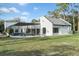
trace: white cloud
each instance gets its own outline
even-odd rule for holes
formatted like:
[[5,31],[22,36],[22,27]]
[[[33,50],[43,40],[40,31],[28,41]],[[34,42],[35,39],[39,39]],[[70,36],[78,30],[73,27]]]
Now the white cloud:
[[27,17],[23,16],[21,16],[21,19],[27,19]]
[[27,12],[23,12],[22,15],[25,15],[27,16],[31,13]]
[[17,3],[21,6],[23,6],[27,4],[28,3]]
[[10,18],[14,20],[15,19],[20,19],[20,21],[25,22],[29,22],[28,18],[29,19],[27,16],[17,16]]
[[21,12],[14,7],[10,7],[12,8],[9,8],[10,12],[13,12],[17,13]]
[[35,7],[32,9],[37,10],[40,8]]
[[14,7],[8,8],[2,7],[4,8],[0,8],[0,13],[16,13],[21,12],[19,10]]
[[20,16],[20,19],[23,21],[28,21],[28,17],[26,16]]
[[9,13],[10,11],[6,8],[0,8],[0,13]]

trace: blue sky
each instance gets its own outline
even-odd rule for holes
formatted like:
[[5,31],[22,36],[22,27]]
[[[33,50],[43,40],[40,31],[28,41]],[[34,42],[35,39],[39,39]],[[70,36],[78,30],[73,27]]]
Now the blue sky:
[[20,17],[20,18],[24,20],[22,21],[31,21],[33,19],[39,18],[41,16],[48,15],[48,11],[52,11],[56,9],[56,7],[57,9],[56,4],[52,3],[0,3],[0,17],[1,19],[10,20],[14,18]]

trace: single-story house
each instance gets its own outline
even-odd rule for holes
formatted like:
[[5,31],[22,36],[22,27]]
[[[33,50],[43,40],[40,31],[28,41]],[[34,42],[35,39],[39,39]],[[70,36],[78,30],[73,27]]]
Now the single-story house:
[[[59,35],[63,35],[70,34],[71,30],[71,24],[63,19],[61,18],[55,18],[51,16],[43,16],[39,18],[41,20],[37,23],[33,23],[21,22],[14,23],[14,25],[12,22],[12,25],[10,24],[11,25],[6,28],[10,28],[12,31],[12,33],[26,33],[28,35],[41,35],[42,37],[42,35],[46,36]],[[4,26],[5,24],[5,28],[7,26],[5,22]]]

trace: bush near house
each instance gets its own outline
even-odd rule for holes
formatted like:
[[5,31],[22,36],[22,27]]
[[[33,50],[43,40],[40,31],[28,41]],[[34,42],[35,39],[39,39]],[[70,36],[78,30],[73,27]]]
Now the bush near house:
[[0,23],[0,31],[1,33],[4,32],[4,24],[2,23]]

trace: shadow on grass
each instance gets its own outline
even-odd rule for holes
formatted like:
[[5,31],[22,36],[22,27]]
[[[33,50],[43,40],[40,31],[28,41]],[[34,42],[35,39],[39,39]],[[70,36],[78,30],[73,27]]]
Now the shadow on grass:
[[43,54],[44,53],[39,50],[27,51],[16,51],[10,50],[6,50],[1,52],[0,51],[0,56],[42,56]]
[[[13,45],[13,44],[22,44],[22,43],[28,43],[28,42],[36,42],[36,41],[39,42],[39,41],[44,41],[45,40],[51,39],[47,37],[41,37],[41,38],[26,38],[26,39],[24,39],[23,40],[21,39],[20,40],[19,39],[17,40],[17,39],[15,40],[15,39],[12,39],[12,40],[9,38],[9,40],[8,40],[8,38],[7,39],[8,41],[5,42],[6,43],[0,44],[0,46]],[[5,41],[4,39],[3,40]],[[10,41],[9,41],[10,40]]]
[[52,51],[54,51],[50,53],[47,55],[56,56],[66,56],[77,55],[74,53],[78,53],[79,56],[78,50],[79,52],[79,49],[76,49],[76,47],[71,45],[67,45],[61,44],[63,45],[55,45],[50,47],[52,48],[48,50]]
[[[30,50],[30,51],[14,51],[14,50],[5,50],[1,52],[0,53],[1,56],[71,56],[71,55],[79,55],[78,51],[79,51],[79,49],[76,49],[76,47],[75,46],[71,46],[71,45],[53,45],[53,46],[51,46],[51,48],[48,49],[45,49],[45,50],[44,49],[42,50],[42,49],[39,49],[39,50]],[[78,53],[78,54],[75,54],[75,53]],[[75,52],[75,53],[74,53]]]

